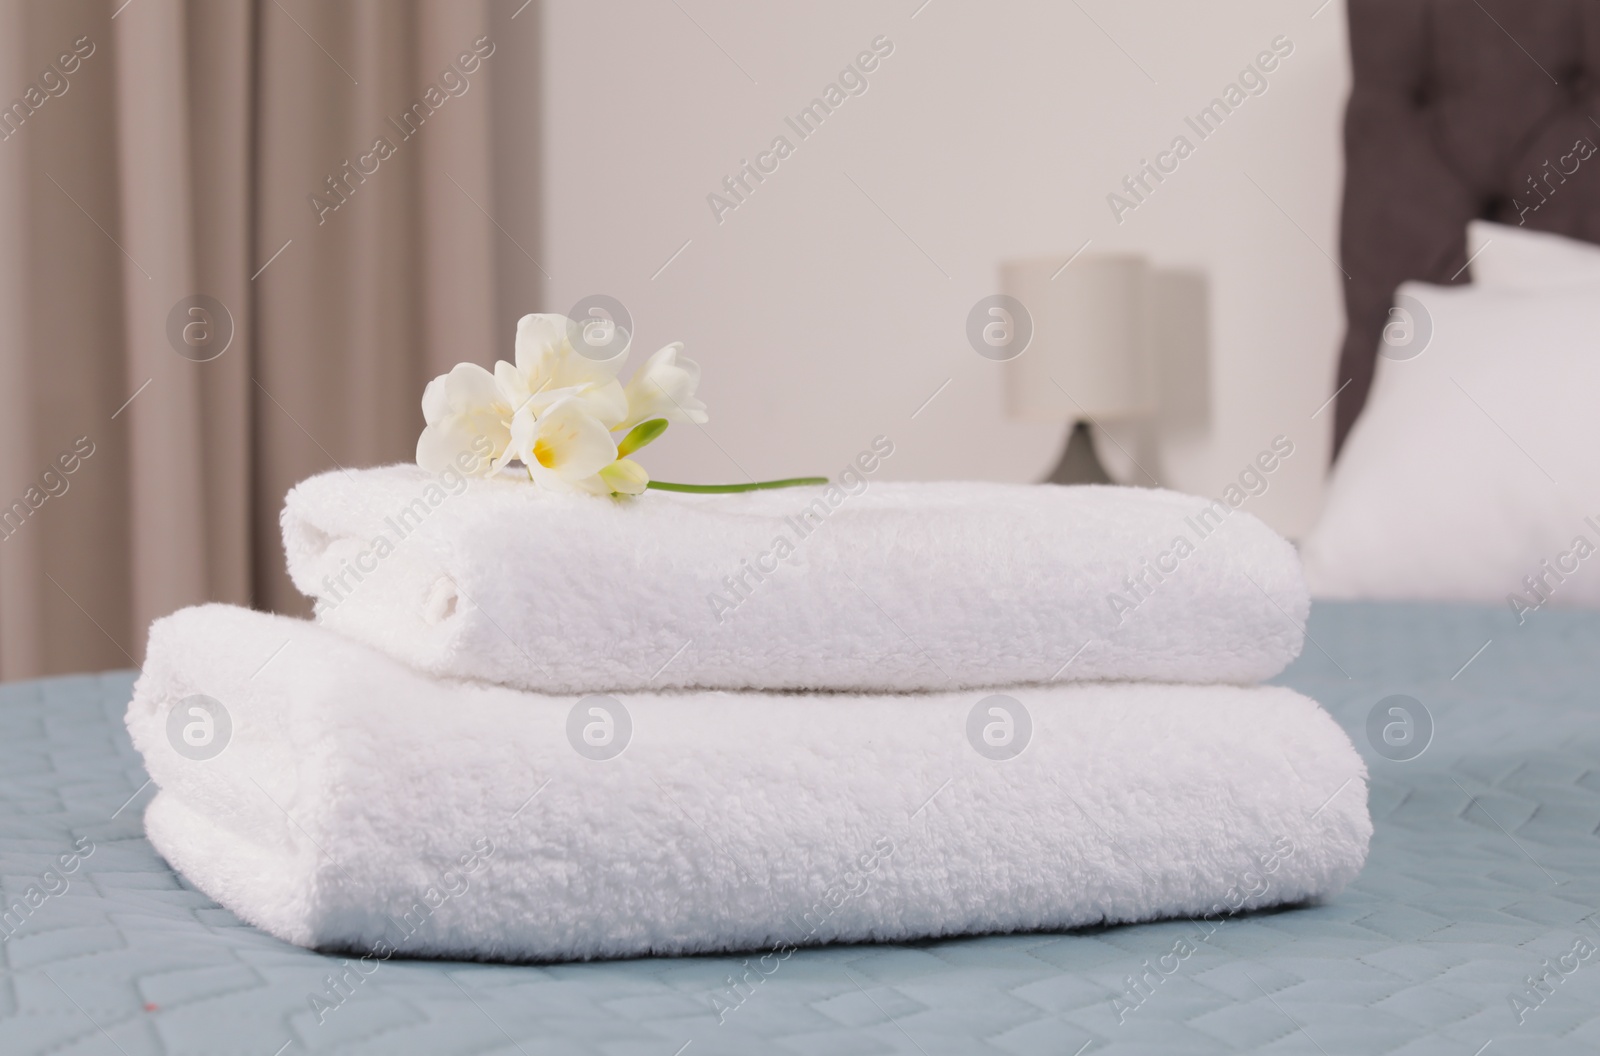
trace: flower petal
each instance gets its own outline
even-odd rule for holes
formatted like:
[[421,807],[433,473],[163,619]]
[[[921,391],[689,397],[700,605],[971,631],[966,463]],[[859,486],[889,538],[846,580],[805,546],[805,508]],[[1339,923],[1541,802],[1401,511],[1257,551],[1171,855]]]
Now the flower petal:
[[419,436],[416,452],[416,463],[427,472],[442,473],[449,469],[457,469],[470,475],[487,476],[497,468],[494,460],[505,452],[504,428],[495,423],[501,436],[473,428],[471,419],[452,418],[447,425],[428,425]]
[[431,380],[425,388],[421,403],[425,422],[429,424],[439,421],[449,413],[448,397],[446,391],[448,375],[440,375]]
[[535,480],[547,486],[569,485],[592,476],[616,459],[616,446],[609,429],[585,409],[581,400],[570,397],[559,401],[537,418],[520,411],[512,426],[518,456],[525,463]]
[[587,410],[610,429],[618,428],[628,415],[629,407],[627,397],[622,384],[613,378],[603,383],[585,385],[571,390],[583,403]]
[[704,403],[694,396],[700,380],[700,368],[696,362],[678,354],[684,345],[674,342],[657,351],[636,371],[626,387],[628,412],[620,428],[630,428],[642,421],[658,417],[678,422],[705,423],[708,419]]
[[517,370],[526,377],[541,373],[548,374],[555,359],[567,347],[568,329],[571,321],[559,314],[528,314],[519,319],[515,340],[515,363]]
[[422,406],[426,427],[417,441],[417,463],[431,472],[442,472],[453,467],[473,474],[486,475],[495,469],[494,460],[502,456],[510,439],[505,420],[510,414],[493,374],[476,364],[462,363],[430,382],[423,395]]
[[494,376],[488,370],[474,363],[459,363],[443,377],[445,382],[444,391],[448,407],[456,413],[463,413],[479,408],[495,406],[504,402]]
[[590,316],[568,320],[568,346],[573,352],[570,362],[573,369],[582,372],[572,376],[586,380],[602,380],[614,378],[626,359],[632,340],[632,333],[599,308],[592,308]]

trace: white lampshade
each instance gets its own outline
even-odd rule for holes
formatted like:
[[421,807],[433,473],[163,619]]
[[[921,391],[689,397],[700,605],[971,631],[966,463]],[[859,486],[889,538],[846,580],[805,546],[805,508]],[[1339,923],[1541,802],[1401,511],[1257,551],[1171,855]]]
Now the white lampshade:
[[1007,363],[1007,411],[1013,418],[1069,422],[1137,417],[1152,413],[1154,401],[1145,318],[1145,261],[1134,255],[1083,255],[1062,269],[1061,258],[1007,261],[1001,265],[1001,290],[1021,303],[1031,318],[1034,333],[1024,352]]

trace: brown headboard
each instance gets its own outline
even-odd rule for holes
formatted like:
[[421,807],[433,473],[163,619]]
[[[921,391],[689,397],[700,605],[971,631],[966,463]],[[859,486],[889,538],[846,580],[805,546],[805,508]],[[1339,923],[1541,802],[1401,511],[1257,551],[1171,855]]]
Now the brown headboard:
[[1345,120],[1346,177],[1342,205],[1340,252],[1345,273],[1347,328],[1335,385],[1346,384],[1336,403],[1335,454],[1365,402],[1393,292],[1402,281],[1467,282],[1464,229],[1468,219],[1481,218],[1600,242],[1600,151],[1580,162],[1572,152],[1578,139],[1600,147],[1600,0],[1347,0],[1353,83]]

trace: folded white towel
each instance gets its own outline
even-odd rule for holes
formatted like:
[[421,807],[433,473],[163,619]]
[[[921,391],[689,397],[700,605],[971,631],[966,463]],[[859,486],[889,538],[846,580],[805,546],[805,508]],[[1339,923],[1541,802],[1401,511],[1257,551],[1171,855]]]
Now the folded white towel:
[[1371,832],[1363,763],[1344,733],[1315,703],[1285,688],[1122,683],[925,695],[671,693],[565,698],[429,678],[312,623],[211,605],[157,621],[126,721],[159,792],[146,813],[153,845],[196,886],[244,919],[296,944],[360,952],[504,959],[559,959],[740,949],[781,951],[797,944],[1068,927],[1170,916],[1209,916],[1333,894],[1359,872]]
[[681,688],[830,689],[885,692],[1104,679],[1250,683],[1276,675],[1299,653],[1309,600],[1294,548],[1252,516],[1200,498],[1147,489],[950,483],[930,484],[853,483],[856,495],[841,486],[715,496],[652,493],[628,502],[545,493],[523,481],[436,479],[416,467],[396,466],[313,477],[290,491],[282,517],[289,571],[299,589],[317,599],[321,621],[428,672],[552,692]]

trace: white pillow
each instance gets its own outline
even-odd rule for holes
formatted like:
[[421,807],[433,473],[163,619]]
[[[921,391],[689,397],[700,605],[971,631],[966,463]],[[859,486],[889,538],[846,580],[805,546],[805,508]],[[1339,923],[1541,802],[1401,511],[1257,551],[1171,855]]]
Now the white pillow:
[[1468,222],[1467,247],[1473,281],[1482,285],[1525,289],[1584,283],[1600,284],[1600,245],[1521,227],[1476,220]]
[[1315,597],[1454,599],[1506,603],[1524,619],[1529,610],[1551,605],[1600,605],[1600,296],[1585,287],[1537,291],[1406,283],[1397,294],[1397,307],[1410,314],[1409,347],[1404,317],[1396,313],[1391,346],[1379,357],[1373,387],[1331,475],[1322,517],[1302,546],[1307,578]]

